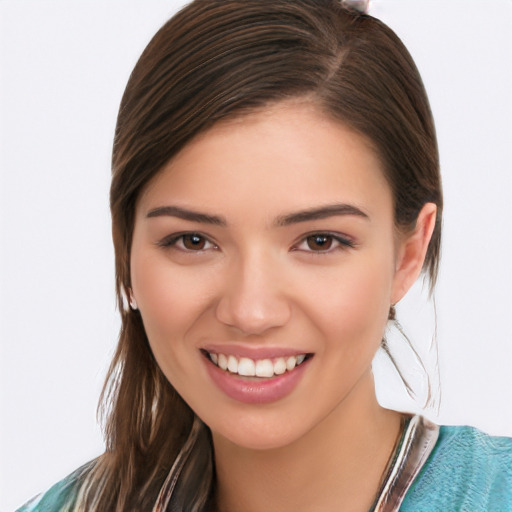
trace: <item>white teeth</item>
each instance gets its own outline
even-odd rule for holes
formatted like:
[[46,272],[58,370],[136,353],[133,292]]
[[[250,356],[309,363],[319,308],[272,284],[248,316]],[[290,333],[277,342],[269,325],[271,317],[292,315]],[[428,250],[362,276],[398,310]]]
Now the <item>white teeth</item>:
[[272,377],[274,374],[274,366],[271,360],[269,359],[266,359],[262,360],[258,360],[256,363],[256,376],[261,377]]
[[239,360],[238,367],[238,374],[242,376],[253,376],[257,375],[257,371],[255,367],[255,362],[251,359],[243,357]]
[[295,356],[291,356],[286,359],[286,367],[288,371],[290,371],[294,369],[296,365],[297,361],[296,357]]
[[300,365],[305,359],[305,354],[303,354],[296,357],[296,365]]
[[281,357],[274,361],[274,372],[276,375],[280,375],[285,373],[286,369],[286,363],[285,359]]
[[232,373],[238,373],[238,361],[235,356],[230,355],[229,357],[228,355],[228,370]]
[[245,357],[239,359],[235,356],[215,353],[208,353],[210,360],[223,370],[227,370],[231,373],[249,377],[271,378],[275,375],[282,375],[287,371],[291,371],[297,366],[305,362],[306,354],[301,354],[296,356],[280,357],[273,360],[269,359],[255,360]]
[[228,366],[228,362],[227,357],[223,354],[219,354],[218,357],[218,366],[223,370],[227,370]]

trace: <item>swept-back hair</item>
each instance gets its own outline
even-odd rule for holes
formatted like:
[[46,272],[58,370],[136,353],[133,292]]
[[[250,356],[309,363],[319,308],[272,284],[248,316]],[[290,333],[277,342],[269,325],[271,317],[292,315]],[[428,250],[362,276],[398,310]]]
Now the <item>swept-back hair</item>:
[[76,509],[91,511],[151,510],[162,485],[173,467],[176,479],[181,469],[181,499],[173,499],[173,510],[204,510],[214,482],[211,441],[208,429],[194,419],[194,414],[163,375],[152,355],[139,313],[126,306],[130,288],[130,256],[136,203],[144,187],[187,143],[219,121],[244,116],[277,102],[300,98],[311,102],[320,112],[363,135],[373,145],[393,194],[396,229],[406,232],[414,227],[420,208],[429,201],[437,205],[436,225],[423,267],[433,286],[437,273],[440,243],[442,200],[438,155],[434,125],[426,93],[414,62],[399,38],[378,19],[344,8],[338,0],[195,0],[170,19],[150,41],[132,72],[121,102],[113,146],[111,204],[116,264],[116,288],[122,323],[119,341],[102,396],[105,405],[107,450],[96,462],[84,481]]

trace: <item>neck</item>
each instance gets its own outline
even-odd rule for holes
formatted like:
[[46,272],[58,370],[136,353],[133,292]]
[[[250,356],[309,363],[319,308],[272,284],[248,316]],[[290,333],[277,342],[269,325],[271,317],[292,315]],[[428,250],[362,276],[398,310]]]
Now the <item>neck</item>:
[[228,440],[213,433],[217,482],[217,507],[220,512],[257,512],[278,510],[282,512],[302,511],[329,512],[337,510],[367,511],[373,503],[382,482],[382,477],[399,436],[401,419],[401,414],[381,408],[376,399],[372,376],[370,372],[351,394],[319,424],[305,435],[288,445],[270,450],[253,450],[235,445]]

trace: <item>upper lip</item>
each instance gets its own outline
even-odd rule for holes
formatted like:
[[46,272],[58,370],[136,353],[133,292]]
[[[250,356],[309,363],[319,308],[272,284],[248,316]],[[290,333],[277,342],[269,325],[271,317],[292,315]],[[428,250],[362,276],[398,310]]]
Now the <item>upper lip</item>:
[[296,348],[276,347],[257,347],[245,345],[231,344],[210,344],[202,347],[202,350],[212,353],[217,354],[232,355],[236,357],[246,357],[254,360],[269,359],[283,357],[295,356],[303,354],[309,354],[309,351]]

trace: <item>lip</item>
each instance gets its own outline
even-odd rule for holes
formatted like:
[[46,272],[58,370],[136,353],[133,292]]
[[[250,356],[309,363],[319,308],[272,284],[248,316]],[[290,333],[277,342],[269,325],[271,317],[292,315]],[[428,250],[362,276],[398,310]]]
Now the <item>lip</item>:
[[232,355],[238,357],[246,357],[254,360],[265,359],[273,359],[281,357],[297,356],[298,355],[310,353],[307,349],[302,351],[298,349],[273,347],[262,347],[242,346],[234,344],[226,344],[218,345],[212,344],[202,347],[202,350],[211,353],[217,354]]
[[[236,401],[248,404],[263,404],[277,401],[292,393],[299,383],[302,377],[307,369],[312,358],[307,359],[292,370],[271,378],[253,379],[245,378],[221,369],[210,361],[207,357],[202,357],[208,373],[214,384],[225,394]],[[258,352],[263,355],[256,357],[258,358],[284,357],[287,355],[296,355],[302,353],[295,351],[280,354],[278,356],[276,351],[269,352],[268,351]],[[226,353],[243,357],[254,357],[254,351],[250,349],[248,350],[230,352],[225,347],[223,351],[217,353]]]

